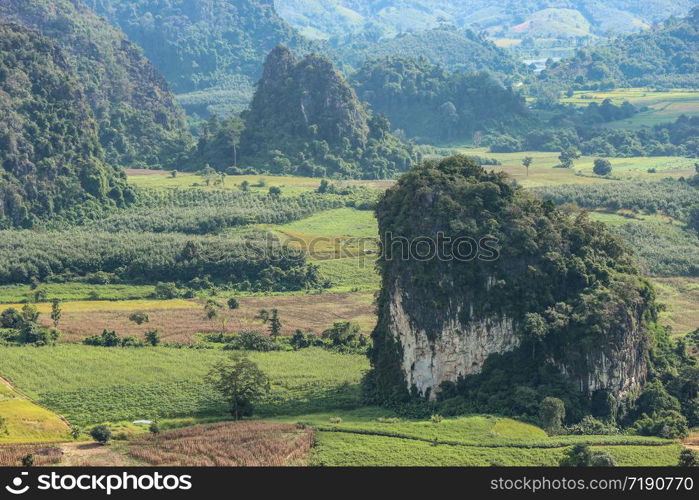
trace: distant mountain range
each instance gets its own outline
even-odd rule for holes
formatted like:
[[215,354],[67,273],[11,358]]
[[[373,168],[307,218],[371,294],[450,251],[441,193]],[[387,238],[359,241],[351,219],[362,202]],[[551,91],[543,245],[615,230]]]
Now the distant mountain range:
[[617,33],[641,30],[671,16],[683,16],[694,6],[699,5],[699,0],[459,0],[274,0],[280,16],[306,36],[313,38],[325,38],[355,34],[367,31],[390,37],[400,32],[429,29],[445,22],[461,27],[475,27],[501,37],[531,35],[535,37],[605,35],[609,32]]

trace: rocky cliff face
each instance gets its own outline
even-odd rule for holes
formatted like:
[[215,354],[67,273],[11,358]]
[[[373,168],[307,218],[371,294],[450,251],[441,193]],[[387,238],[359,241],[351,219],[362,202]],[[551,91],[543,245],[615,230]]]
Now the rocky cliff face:
[[[414,320],[414,312],[404,306],[404,292],[397,286],[388,294],[391,298],[388,307],[388,333],[402,347],[401,371],[404,376],[407,389],[415,387],[419,393],[435,399],[443,382],[455,382],[465,376],[479,374],[490,355],[510,352],[520,347],[522,342],[515,319],[506,317],[491,317],[463,323],[460,318],[469,305],[455,301],[449,308],[451,312],[443,321],[443,325],[436,338],[431,338],[427,329]],[[581,355],[574,353],[563,354],[563,360],[551,355],[545,360],[574,383],[581,393],[588,395],[604,389],[623,397],[635,390],[645,381],[648,366],[646,333],[638,318],[633,318],[622,336],[606,342]]]
[[425,329],[421,327],[412,320],[410,311],[405,308],[403,302],[403,291],[396,286],[390,295],[389,312],[389,332],[402,347],[403,353],[401,367],[408,387],[416,387],[420,393],[436,397],[441,383],[447,381],[456,381],[460,377],[479,373],[485,361],[491,354],[508,352],[519,346],[520,341],[516,335],[513,321],[508,318],[491,318],[463,324],[459,318],[461,311],[465,304],[453,304],[451,308],[454,314],[446,318],[438,339],[432,340]]
[[[622,399],[642,385],[648,370],[648,323],[655,317],[653,290],[636,273],[629,256],[619,242],[608,234],[603,226],[589,221],[584,215],[571,219],[512,185],[505,175],[488,173],[465,157],[455,157],[437,162],[428,162],[402,177],[397,185],[386,193],[377,210],[383,251],[379,260],[383,281],[379,302],[379,320],[373,336],[375,346],[370,356],[374,368],[367,380],[380,399],[400,391],[437,399],[446,382],[458,387],[463,379],[484,373],[492,358],[511,359],[515,365],[490,370],[483,387],[492,384],[502,390],[503,370],[512,372],[517,385],[535,384],[536,389],[548,383],[541,371],[553,372],[562,380],[555,390],[567,385],[574,398],[587,397],[603,389]],[[441,249],[428,258],[416,256],[416,245],[408,255],[396,250],[396,241],[414,242],[428,239]],[[476,252],[466,256],[455,251],[457,241],[471,241]]]

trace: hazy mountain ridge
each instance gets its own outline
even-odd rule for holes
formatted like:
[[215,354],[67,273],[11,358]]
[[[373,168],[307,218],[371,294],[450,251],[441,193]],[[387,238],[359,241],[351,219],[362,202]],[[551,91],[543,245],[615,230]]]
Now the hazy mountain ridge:
[[475,26],[479,28],[507,32],[513,27],[526,23],[532,15],[545,9],[571,9],[576,11],[591,24],[592,32],[603,36],[607,31],[622,32],[638,30],[671,16],[683,15],[699,3],[695,0],[653,0],[642,2],[631,0],[533,0],[380,0],[322,0],[274,0],[279,14],[293,26],[308,36],[327,38],[361,32],[367,28],[390,37],[402,31],[430,29],[445,21],[463,27]]

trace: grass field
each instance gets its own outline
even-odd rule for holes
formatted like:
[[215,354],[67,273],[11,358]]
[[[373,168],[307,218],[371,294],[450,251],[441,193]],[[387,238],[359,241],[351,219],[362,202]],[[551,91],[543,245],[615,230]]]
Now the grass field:
[[331,284],[330,292],[343,292],[365,290],[377,290],[379,286],[379,277],[375,267],[377,250],[378,225],[373,211],[357,210],[349,207],[322,212],[313,216],[281,226],[275,226],[271,228],[283,240],[308,252],[310,262],[319,266],[322,278]]
[[0,417],[6,419],[6,426],[0,430],[0,444],[11,443],[26,443],[60,441],[68,439],[69,426],[54,413],[42,407],[23,397],[0,380]]
[[[538,187],[565,184],[585,184],[616,181],[594,176],[592,171],[595,158],[584,156],[574,162],[574,167],[570,169],[554,168],[559,162],[559,153],[553,152],[536,152],[494,153],[488,152],[487,148],[464,148],[459,150],[465,154],[495,158],[501,162],[502,166],[488,167],[496,171],[505,171],[524,187]],[[693,175],[695,160],[686,158],[674,157],[633,157],[631,158],[608,158],[613,167],[612,175],[621,179],[639,179],[651,180],[666,177],[676,177]],[[525,168],[521,164],[522,159],[527,156],[531,156],[534,160],[527,177]],[[656,169],[656,174],[649,174],[648,169]],[[578,176],[576,172],[583,174]]]
[[[203,380],[212,365],[227,354],[219,350],[156,348],[102,348],[78,345],[60,345],[48,348],[20,347],[0,347],[0,372],[25,393],[41,404],[80,425],[128,420],[205,415],[225,415],[226,409],[222,401]],[[366,358],[360,355],[342,355],[315,348],[294,352],[250,353],[250,357],[268,374],[272,382],[272,391],[257,408],[261,415],[307,413],[336,408],[353,408],[360,405],[359,382],[368,365]]]
[[643,111],[629,119],[613,122],[605,125],[614,128],[636,128],[655,125],[676,120],[681,115],[695,116],[699,114],[699,91],[693,91],[682,89],[673,90],[665,92],[642,88],[631,88],[627,89],[617,89],[609,91],[576,91],[573,96],[561,99],[561,103],[567,103],[579,106],[586,106],[593,102],[600,103],[606,99],[610,99],[614,104],[618,105],[627,100],[639,108],[647,107],[648,111]]
[[[127,171],[128,182],[133,185],[139,187],[159,189],[192,189],[215,190],[225,189],[238,191],[243,182],[248,182],[250,192],[265,193],[273,186],[280,187],[284,196],[294,196],[305,192],[316,191],[322,179],[315,177],[260,175],[246,175],[226,176],[224,184],[217,186],[205,186],[203,178],[193,173],[179,173],[174,178],[169,171],[131,169]],[[386,180],[349,180],[345,181],[332,181],[339,188],[346,186],[361,186],[373,190],[385,190],[394,181]]]
[[[113,301],[143,299],[152,295],[155,289],[154,285],[96,285],[76,282],[74,283],[49,283],[41,285],[41,289],[46,291],[48,299],[58,299],[64,301],[100,300]],[[34,302],[34,292],[29,285],[5,285],[0,287],[0,304],[20,303],[26,301]]]
[[661,323],[671,326],[674,334],[681,335],[694,331],[699,327],[699,277],[672,277],[670,278],[654,278],[652,281],[655,287],[660,302],[666,305],[667,309],[660,314]]

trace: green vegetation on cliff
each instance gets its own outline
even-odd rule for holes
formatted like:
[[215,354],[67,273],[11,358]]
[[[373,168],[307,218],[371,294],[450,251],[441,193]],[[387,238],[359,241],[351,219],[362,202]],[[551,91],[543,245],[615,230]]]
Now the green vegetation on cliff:
[[[378,304],[379,316],[370,357],[373,369],[364,382],[368,396],[379,402],[408,400],[409,390],[417,397],[419,390],[408,387],[406,367],[426,360],[404,358],[417,348],[402,345],[396,332],[410,336],[423,330],[436,351],[442,345],[451,346],[453,330],[466,332],[472,325],[485,336],[488,342],[501,335],[517,338],[517,344],[489,356],[481,368],[441,382],[438,407],[413,411],[448,413],[487,412],[535,416],[543,398],[553,396],[563,401],[570,423],[588,414],[629,423],[647,414],[650,421],[638,424],[650,434],[666,420],[686,429],[687,420],[696,421],[697,387],[689,385],[698,367],[683,354],[685,347],[672,345],[664,331],[655,326],[657,309],[653,287],[637,273],[633,258],[620,239],[609,233],[603,224],[590,221],[585,214],[572,218],[558,211],[550,201],[540,201],[514,185],[505,174],[488,172],[467,158],[458,156],[422,164],[403,176],[385,195],[377,207],[382,249],[379,265],[383,282]],[[660,381],[668,404],[643,406],[642,400],[632,401],[645,377]],[[401,257],[394,242],[403,238],[410,243],[426,239],[435,242],[433,258]],[[450,241],[472,241],[458,254]],[[395,323],[402,313],[408,317],[397,327]],[[684,415],[666,413],[679,410],[681,401]],[[684,374],[672,377],[673,370]]]
[[126,186],[124,176],[106,163],[98,138],[98,128],[76,75],[63,52],[51,41],[15,24],[1,24],[0,29],[0,228],[15,227],[30,227],[38,220],[57,215],[84,203],[98,211],[99,205],[120,206],[132,200],[134,194]]
[[0,5],[0,21],[17,23],[55,41],[65,54],[68,62],[83,86],[85,95],[99,125],[99,140],[110,163],[128,167],[170,165],[191,139],[185,127],[183,113],[176,103],[168,85],[136,46],[129,42],[124,35],[90,10],[79,0],[5,0]]
[[287,48],[280,46],[272,50],[265,63],[264,72],[249,110],[242,114],[243,122],[233,118],[219,125],[215,119],[209,124],[207,132],[191,156],[190,168],[201,169],[203,160],[209,161],[212,168],[233,173],[250,172],[267,172],[275,174],[294,174],[319,177],[335,177],[376,179],[389,177],[410,167],[415,157],[413,150],[390,133],[390,123],[381,115],[369,115],[348,83],[334,68],[329,60],[312,54],[298,61]]
[[393,128],[403,130],[407,136],[429,141],[439,141],[470,140],[475,132],[502,131],[521,125],[530,116],[523,97],[511,89],[506,88],[487,74],[450,73],[438,65],[431,64],[425,59],[401,58],[388,58],[368,61],[351,79],[359,97],[370,104],[373,110],[388,116]]

